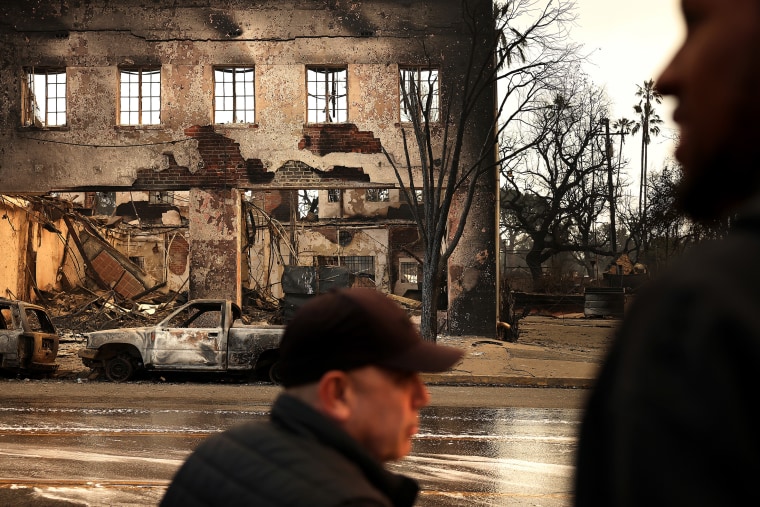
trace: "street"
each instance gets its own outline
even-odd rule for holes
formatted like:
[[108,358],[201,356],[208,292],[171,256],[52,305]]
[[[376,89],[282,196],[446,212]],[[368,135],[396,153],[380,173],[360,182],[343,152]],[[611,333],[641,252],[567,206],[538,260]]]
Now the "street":
[[[126,383],[3,380],[0,432],[0,505],[64,506],[69,505],[156,505],[187,454],[206,436],[245,421],[266,418],[270,404],[280,389],[266,384],[182,383]],[[411,456],[389,467],[420,480],[423,491],[417,505],[428,506],[570,506],[573,455],[580,412],[587,390],[486,387],[431,386],[432,405],[424,410]]]

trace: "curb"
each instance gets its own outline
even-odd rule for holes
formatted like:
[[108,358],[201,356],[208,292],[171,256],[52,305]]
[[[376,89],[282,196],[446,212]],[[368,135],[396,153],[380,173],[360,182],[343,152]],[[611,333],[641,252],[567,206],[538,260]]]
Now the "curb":
[[494,386],[517,387],[556,388],[589,389],[593,387],[595,379],[581,378],[555,377],[542,377],[495,375],[467,375],[425,374],[421,374],[420,377],[427,385],[471,385]]

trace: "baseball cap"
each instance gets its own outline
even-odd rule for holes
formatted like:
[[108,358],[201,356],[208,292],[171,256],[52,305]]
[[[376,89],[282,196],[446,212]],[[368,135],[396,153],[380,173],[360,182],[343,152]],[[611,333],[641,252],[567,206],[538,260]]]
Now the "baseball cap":
[[441,372],[449,369],[461,359],[463,351],[459,348],[438,345],[432,342],[424,341],[403,308],[382,293],[370,288],[351,288],[347,289],[336,289],[311,299],[298,309],[290,323],[286,327],[281,343],[279,364],[282,383],[285,388],[318,381],[323,374],[331,370],[346,371],[370,365],[407,372]]

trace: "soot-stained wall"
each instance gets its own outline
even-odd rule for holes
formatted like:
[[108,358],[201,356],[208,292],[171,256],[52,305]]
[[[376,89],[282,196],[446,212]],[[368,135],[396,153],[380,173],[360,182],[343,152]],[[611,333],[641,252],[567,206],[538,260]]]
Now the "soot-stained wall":
[[[399,67],[434,67],[440,71],[441,102],[455,99],[470,45],[461,8],[488,4],[485,0],[268,0],[241,2],[234,0],[193,1],[97,0],[74,2],[64,0],[4,0],[0,10],[0,193],[43,193],[55,190],[201,190],[208,193],[203,213],[222,214],[234,212],[226,203],[231,189],[262,191],[276,188],[275,173],[294,161],[326,174],[340,167],[355,171],[338,179],[344,189],[351,180],[397,186],[396,176],[385,154],[401,166],[405,163],[399,102]],[[460,247],[451,259],[448,279],[450,305],[456,332],[490,335],[495,326],[496,288],[495,173],[482,183]],[[22,125],[22,91],[26,74],[34,69],[64,70],[66,123],[60,126]],[[246,66],[255,69],[255,118],[247,123],[215,124],[214,66]],[[347,121],[342,124],[311,124],[307,122],[306,67],[345,67],[347,76]],[[160,68],[160,123],[153,125],[120,125],[120,68]],[[198,210],[190,215],[190,288],[199,296],[209,296],[220,287],[239,282],[240,273],[218,269],[213,276],[198,273],[206,268],[193,253],[208,248],[221,253],[222,245],[194,232],[209,225],[195,222],[206,216]],[[476,160],[493,115],[493,98],[486,95],[473,116],[483,122],[468,126],[462,156]],[[240,247],[231,235],[224,235],[225,248]],[[433,145],[441,142],[442,129],[433,129]],[[412,164],[417,162],[414,150],[409,153]],[[362,204],[357,192],[353,205]]]

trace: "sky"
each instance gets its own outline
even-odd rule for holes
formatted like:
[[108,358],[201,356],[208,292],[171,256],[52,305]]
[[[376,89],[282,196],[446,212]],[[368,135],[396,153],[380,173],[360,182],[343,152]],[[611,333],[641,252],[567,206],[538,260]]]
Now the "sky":
[[[582,54],[589,54],[585,70],[596,85],[604,88],[612,104],[611,121],[623,117],[635,119],[633,105],[639,101],[635,94],[636,86],[651,78],[656,79],[682,41],[685,32],[680,13],[680,0],[575,0],[576,22],[570,29],[570,36],[573,41],[583,45]],[[659,171],[672,155],[673,144],[670,139],[678,130],[672,119],[672,112],[676,102],[668,97],[656,109],[661,119],[665,122],[660,136],[652,138],[649,150],[649,171]],[[637,178],[640,161],[640,137],[636,136],[636,141],[627,141],[624,156],[629,159],[629,176]]]

